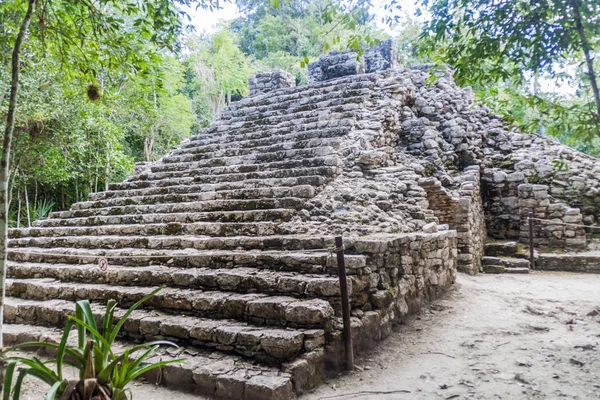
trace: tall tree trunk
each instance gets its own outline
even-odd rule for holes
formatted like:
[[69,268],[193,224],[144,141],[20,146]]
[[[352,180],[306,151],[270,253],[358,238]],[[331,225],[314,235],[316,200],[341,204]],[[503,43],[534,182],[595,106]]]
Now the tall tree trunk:
[[111,146],[109,145],[107,153],[107,161],[105,169],[104,187],[104,191],[108,191],[109,182],[110,170],[110,162]]
[[[600,121],[600,91],[598,87],[597,81],[592,59],[590,46],[585,34],[581,12],[581,0],[572,0],[572,3],[576,25],[580,39],[583,52],[585,57],[588,70],[588,74],[590,81],[596,106],[597,120]],[[600,130],[597,134],[600,135]]]
[[37,0],[29,0],[27,10],[14,44],[11,61],[11,73],[12,71],[10,94],[2,151],[0,162],[0,284],[1,288],[0,307],[0,349],[2,349],[3,343],[3,323],[4,303],[6,288],[6,281],[8,217],[8,183],[10,170],[9,167],[11,147],[14,130],[14,123],[16,111],[19,84],[20,62],[20,54],[22,45],[28,31],[30,22],[36,6]]
[[[152,162],[152,153],[155,140],[155,134],[157,129],[160,124],[160,116],[158,119],[155,123],[150,129],[151,135],[149,138],[147,137],[144,138],[144,150],[146,162]],[[154,110],[158,116],[157,94],[155,88],[153,91],[153,98]]]
[[31,228],[31,224],[30,205],[28,195],[28,191],[26,183],[24,187],[24,191],[26,206],[26,212],[28,228]]
[[21,198],[17,190],[18,197],[18,201],[17,218],[17,223],[16,227],[19,228],[20,228],[21,222],[20,224],[21,216]]

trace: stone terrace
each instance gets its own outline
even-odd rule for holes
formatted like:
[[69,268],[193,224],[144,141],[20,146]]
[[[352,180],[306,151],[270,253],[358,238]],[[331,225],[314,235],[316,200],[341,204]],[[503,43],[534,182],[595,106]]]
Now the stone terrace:
[[[304,393],[344,367],[339,286],[335,258],[330,255],[334,235],[344,234],[355,350],[370,348],[390,333],[393,325],[453,284],[457,269],[469,273],[479,273],[487,231],[499,238],[523,238],[518,218],[533,204],[529,199],[543,199],[544,210],[562,215],[562,221],[596,221],[588,175],[579,188],[558,191],[551,172],[538,173],[534,184],[530,171],[553,162],[558,146],[548,140],[508,131],[504,123],[484,108],[473,106],[469,91],[458,88],[445,70],[434,84],[427,84],[429,66],[394,69],[393,43],[387,42],[367,52],[364,66],[351,53],[333,53],[310,65],[311,84],[296,87],[293,79],[284,72],[257,75],[250,80],[252,95],[228,106],[210,127],[180,144],[159,161],[137,165],[134,176],[61,212],[55,212],[32,228],[10,231],[8,297],[6,304],[7,344],[35,339],[56,340],[77,299],[90,299],[97,307],[98,316],[107,299],[117,299],[123,309],[160,285],[168,286],[132,316],[121,339],[122,343],[168,338],[182,345],[178,351],[165,351],[163,358],[185,356],[188,362],[163,369],[162,382],[168,386],[218,398],[285,399]],[[510,152],[524,154],[535,148],[541,163],[532,165],[510,158]],[[567,186],[580,181],[577,167],[560,173]],[[562,237],[585,241],[585,233],[566,231]],[[109,259],[110,267],[105,273],[96,266],[100,256]],[[584,164],[592,162],[576,153],[567,153]],[[539,229],[539,238],[548,237],[549,230]]]

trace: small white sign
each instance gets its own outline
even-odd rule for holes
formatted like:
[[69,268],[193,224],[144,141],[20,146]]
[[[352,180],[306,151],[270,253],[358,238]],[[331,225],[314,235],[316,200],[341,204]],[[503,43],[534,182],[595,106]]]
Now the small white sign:
[[98,265],[100,270],[103,272],[106,272],[108,268],[108,263],[107,259],[103,258],[102,257],[99,261]]

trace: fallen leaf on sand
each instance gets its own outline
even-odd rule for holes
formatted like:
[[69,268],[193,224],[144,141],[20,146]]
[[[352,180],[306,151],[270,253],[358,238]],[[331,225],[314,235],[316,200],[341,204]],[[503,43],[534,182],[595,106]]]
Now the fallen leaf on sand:
[[577,349],[588,350],[594,350],[596,346],[591,344],[587,344],[585,345],[577,345],[573,347]]
[[530,305],[527,305],[525,308],[525,312],[526,312],[533,315],[546,315],[546,312],[543,311]]
[[580,361],[573,358],[572,357],[569,361],[571,364],[581,367],[585,365],[584,363]]
[[528,384],[530,383],[522,374],[518,373],[519,374],[516,374],[514,378],[515,380],[524,384]]

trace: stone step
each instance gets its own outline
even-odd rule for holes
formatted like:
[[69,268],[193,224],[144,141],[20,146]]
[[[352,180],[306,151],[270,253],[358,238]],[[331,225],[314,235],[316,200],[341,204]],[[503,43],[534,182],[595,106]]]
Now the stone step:
[[327,156],[325,157],[318,157],[302,159],[280,161],[267,163],[255,164],[244,164],[227,166],[205,167],[169,172],[161,172],[153,173],[145,171],[139,174],[133,175],[128,182],[138,181],[155,180],[169,179],[185,177],[225,175],[240,173],[261,172],[279,170],[286,170],[300,168],[329,167],[343,167],[343,162],[338,156]]
[[[9,248],[34,247],[47,248],[68,247],[82,249],[124,249],[131,248],[135,249],[162,250],[190,249],[203,247],[205,244],[198,241],[207,237],[199,236],[162,236],[158,235],[154,236],[134,236],[130,235],[124,236],[113,235],[111,236],[104,236],[82,237],[76,236],[54,237],[29,237],[13,239],[9,241]],[[226,238],[220,237],[215,237],[222,242]],[[235,235],[230,238],[238,238]]]
[[[83,264],[79,265],[58,263],[24,262],[9,262],[10,278],[15,279],[56,279],[64,282],[85,283],[92,281],[98,284],[116,284],[122,286],[153,286],[166,285],[171,287],[252,294],[258,293],[279,296],[288,296],[300,299],[326,299],[335,306],[339,297],[339,281],[337,277],[314,274],[303,274],[246,268],[198,268],[194,269],[159,266],[132,267],[114,264],[110,264],[107,272],[102,272],[96,264]],[[370,288],[362,283],[361,278],[349,275],[348,282],[350,295],[358,306],[365,303],[358,298],[362,295],[356,288],[363,286],[366,291]]]
[[[166,236],[160,236],[132,238],[133,242],[140,240],[144,242],[147,248],[153,250],[149,253],[139,248],[116,250],[124,255],[137,253],[144,254],[155,254],[168,259],[177,255],[188,257],[194,255],[193,251],[215,250],[222,251],[242,251],[246,254],[249,249],[261,252],[272,251],[281,251],[285,252],[305,250],[312,252],[327,252],[335,247],[334,236],[300,235],[280,235],[278,236],[262,236],[216,237],[180,236],[176,237]],[[387,247],[397,241],[401,242],[407,240],[405,235],[384,235],[372,237],[345,238],[344,242],[346,250],[346,255],[363,254],[383,254],[391,250]],[[106,245],[104,250],[92,251],[93,255],[114,253]],[[73,251],[77,254],[85,252],[84,248],[74,250],[70,245],[63,249],[67,252]],[[128,239],[125,235],[121,238],[109,237],[109,241]],[[9,241],[9,247],[13,247],[18,239]],[[57,241],[65,241],[65,238],[56,238]],[[187,249],[179,252],[178,249]]]
[[[321,107],[326,106],[331,99],[339,104],[343,104],[344,99],[355,97],[360,94],[368,95],[374,86],[374,82],[370,76],[363,75],[360,77],[367,79],[354,81],[344,80],[336,81],[334,85],[331,81],[326,83],[327,87],[319,86],[310,87],[303,85],[301,92],[293,88],[287,88],[280,92],[248,97],[234,103],[232,103],[221,112],[219,120],[223,122],[234,121],[241,118],[250,117],[260,118],[280,114],[286,114],[288,109],[294,106],[299,107],[317,104]],[[212,132],[218,132],[218,129],[210,127]]]
[[489,274],[501,274],[505,273],[505,271],[506,267],[502,265],[483,265],[482,268],[483,272]]
[[274,142],[262,143],[256,140],[255,143],[245,143],[235,142],[235,147],[224,145],[210,145],[202,147],[188,147],[181,149],[174,150],[160,160],[163,163],[172,163],[189,162],[215,158],[247,156],[253,154],[271,154],[279,152],[284,152],[302,149],[306,150],[311,149],[326,148],[339,149],[344,142],[343,138],[335,137],[316,138],[297,140],[291,140],[281,141],[279,137],[273,138]]
[[[150,299],[144,305],[144,309],[156,309],[173,313],[183,313],[204,318],[221,319],[225,318],[238,320],[254,324],[311,328],[322,328],[334,315],[334,310],[327,301],[320,299],[312,299],[304,300],[287,296],[270,296],[262,293],[242,294],[227,292],[166,288]],[[125,307],[129,307],[150,293],[154,288],[82,283],[75,285],[57,280],[56,279],[7,279],[7,295],[18,298],[42,301],[52,299],[75,301],[85,299],[103,304],[112,298]]]
[[9,238],[40,237],[102,236],[119,235],[134,235],[138,236],[173,235],[225,236],[264,235],[271,235],[284,233],[277,222],[208,222],[177,223],[141,224],[128,224],[93,226],[41,227],[9,229]]
[[148,195],[149,194],[134,196],[110,198],[101,200],[75,203],[71,208],[73,210],[92,208],[100,208],[117,206],[138,205],[146,205],[160,203],[194,202],[203,201],[228,200],[251,200],[277,198],[292,198],[309,199],[314,197],[316,191],[314,186],[307,184],[293,186],[275,187],[268,186],[243,188],[227,190],[209,191],[197,193],[185,193]]
[[[294,397],[294,391],[299,395],[317,386],[324,379],[323,362],[323,352],[318,350],[302,355],[297,361],[277,367],[270,366],[248,360],[241,356],[190,346],[183,346],[177,349],[166,347],[160,348],[157,355],[160,360],[168,360],[185,358],[186,362],[169,365],[162,368],[159,377],[156,371],[145,374],[143,378],[150,383],[159,382],[166,387],[179,391],[189,391],[199,395],[224,399],[263,400],[287,400]],[[59,343],[63,333],[61,329],[19,324],[5,324],[3,327],[4,343],[9,346],[27,342],[37,342],[41,341],[55,344]],[[119,355],[133,344],[119,339],[113,347]],[[41,357],[55,357],[55,352],[31,348]],[[70,345],[76,346],[76,336],[73,332],[69,340]]]
[[491,256],[495,257],[502,256],[506,256],[510,257],[515,255],[518,251],[517,241],[495,241],[493,242],[486,242],[484,245],[484,252],[486,256]]
[[183,194],[207,192],[215,192],[231,190],[248,189],[259,189],[281,187],[292,187],[308,185],[316,187],[326,184],[327,178],[323,176],[306,176],[302,177],[263,179],[256,179],[228,182],[193,184],[173,185],[157,187],[152,187],[128,190],[112,190],[103,192],[91,193],[88,199],[90,201],[102,200],[111,198],[176,194]]
[[535,270],[560,271],[576,272],[585,273],[600,273],[600,252],[597,248],[592,250],[584,252],[552,253],[544,252],[540,252],[536,260]]
[[163,224],[176,223],[185,224],[201,222],[235,222],[237,223],[246,222],[288,221],[298,212],[293,209],[275,209],[271,210],[226,211],[201,212],[193,213],[174,213],[152,214],[134,214],[119,216],[98,216],[83,218],[74,218],[60,219],[52,218],[43,220],[39,220],[34,223],[34,227],[83,226],[97,226],[127,224],[131,225],[136,224]]
[[[313,105],[311,103],[325,104],[330,100],[334,100],[338,102],[346,98],[355,96],[361,93],[369,94],[364,90],[371,90],[374,86],[373,81],[369,79],[352,82],[347,82],[330,86],[326,88],[320,87],[315,87],[301,86],[303,90],[301,93],[294,88],[286,88],[283,92],[272,93],[268,96],[263,95],[247,97],[239,102],[233,103],[228,107],[223,110],[220,119],[227,121],[249,116],[266,117],[276,114],[285,114],[287,109],[293,106]],[[332,81],[327,83],[331,85]]]
[[483,265],[482,268],[484,273],[495,274],[502,274],[506,273],[517,274],[529,274],[530,272],[529,267],[508,267],[504,265]]
[[257,113],[248,113],[243,110],[245,114],[230,114],[227,110],[223,110],[216,124],[212,125],[205,130],[204,134],[215,136],[229,134],[233,131],[253,129],[260,127],[268,128],[279,125],[288,121],[298,125],[304,125],[308,123],[314,118],[319,118],[323,120],[332,120],[349,111],[359,109],[373,91],[367,88],[360,88],[343,97],[333,98],[330,93],[324,95],[331,98],[320,97],[324,100],[314,99],[293,102],[287,105],[279,104],[276,108]]
[[206,146],[217,145],[221,148],[227,148],[238,147],[246,145],[270,145],[285,142],[292,142],[311,139],[340,138],[348,135],[353,126],[352,119],[347,119],[344,124],[335,124],[331,125],[327,122],[320,123],[316,122],[306,125],[297,125],[274,127],[267,129],[262,129],[229,135],[225,134],[213,135],[203,133],[190,137],[188,141],[181,144],[178,149],[184,149],[188,148],[196,150],[200,150]]
[[518,267],[506,267],[505,269],[505,273],[516,274],[529,274],[530,272],[530,268]]
[[291,197],[309,199],[315,196],[315,188],[310,185],[300,185],[302,186],[284,187],[247,188],[231,190],[211,191],[197,193],[175,194],[165,194],[138,196],[112,198],[94,201],[89,201],[76,203],[71,206],[71,210],[82,210],[94,208],[101,208],[121,206],[140,205],[145,205],[161,203],[177,203],[222,200],[265,199]]
[[160,180],[132,181],[127,180],[120,183],[109,184],[109,191],[118,190],[126,190],[169,187],[181,185],[210,184],[239,182],[255,180],[282,179],[315,176],[332,177],[340,173],[342,169],[338,167],[317,167],[313,168],[295,168],[287,170],[281,170],[257,172],[204,176],[184,177]]
[[169,153],[175,156],[180,155],[195,154],[204,154],[209,158],[213,152],[222,150],[248,149],[248,150],[272,146],[287,146],[291,143],[295,148],[310,147],[315,147],[328,144],[330,140],[335,141],[342,139],[349,133],[348,128],[333,127],[329,128],[297,130],[292,130],[288,128],[273,129],[269,131],[265,131],[261,130],[243,135],[232,140],[227,137],[222,137],[220,141],[208,137],[203,133],[193,136],[187,141],[183,143]]
[[76,218],[100,216],[119,216],[135,214],[190,213],[216,211],[240,211],[274,209],[302,209],[305,205],[306,200],[294,197],[286,197],[275,199],[255,199],[245,200],[241,199],[229,200],[215,200],[199,202],[169,203],[142,205],[119,206],[102,208],[62,211],[50,213],[49,218],[53,219],[60,218]]
[[[284,362],[293,360],[299,356],[323,346],[324,342],[324,330],[311,330],[254,326],[240,321],[225,319],[216,320],[196,317],[171,315],[155,310],[138,310],[129,315],[128,321],[124,326],[124,338],[147,341],[167,339],[178,343],[219,350],[228,353],[236,353],[252,359],[272,365],[279,365]],[[74,315],[75,302],[60,300],[37,301],[11,297],[6,297],[4,315],[6,323],[31,324],[53,327],[64,327],[68,315]],[[103,318],[105,306],[92,303],[92,309],[98,322]],[[115,311],[115,321],[122,316],[126,310],[117,307]]]
[[[265,269],[280,272],[291,272],[305,274],[322,274],[337,275],[337,258],[325,252],[316,252],[306,253],[298,252],[245,250],[222,250],[218,249],[204,250],[187,249],[183,250],[150,251],[141,249],[125,248],[117,250],[110,250],[94,248],[90,249],[56,248],[51,249],[31,247],[25,248],[15,248],[11,247],[8,254],[9,260],[23,262],[65,263],[74,264],[89,264],[93,265],[101,258],[107,258],[111,265],[122,266],[135,266],[164,265],[169,267],[192,268],[233,269],[239,272],[239,268],[251,268],[254,272]],[[348,254],[344,256],[347,273],[351,275],[367,274],[367,255]]]
[[[218,126],[218,132],[204,131],[206,143],[212,143],[226,141],[235,141],[238,139],[246,139],[248,134],[254,134],[258,128],[264,132],[262,136],[271,135],[275,135],[283,129],[288,131],[293,130],[298,131],[318,128],[351,127],[356,124],[357,120],[361,117],[360,112],[360,108],[357,103],[350,102],[349,104],[337,106],[338,107],[322,110],[313,110],[305,111],[289,115],[280,115],[264,118],[259,122],[249,119],[239,120],[235,121],[231,124],[223,123]],[[353,99],[357,101],[364,101],[364,99]]]
[[482,261],[483,265],[501,265],[508,268],[511,267],[521,268],[525,268],[529,269],[530,265],[529,264],[529,260],[521,258],[507,257],[499,257],[483,256]]
[[[330,146],[320,146],[308,148],[295,148],[287,150],[273,151],[270,152],[257,150],[248,154],[217,157],[216,154],[211,157],[200,158],[197,160],[181,160],[182,155],[176,160],[167,158],[152,164],[149,169],[154,173],[178,171],[190,169],[197,169],[207,167],[229,166],[240,165],[249,165],[289,160],[322,157],[328,156],[336,153],[336,149]],[[189,157],[194,158],[191,154]]]

